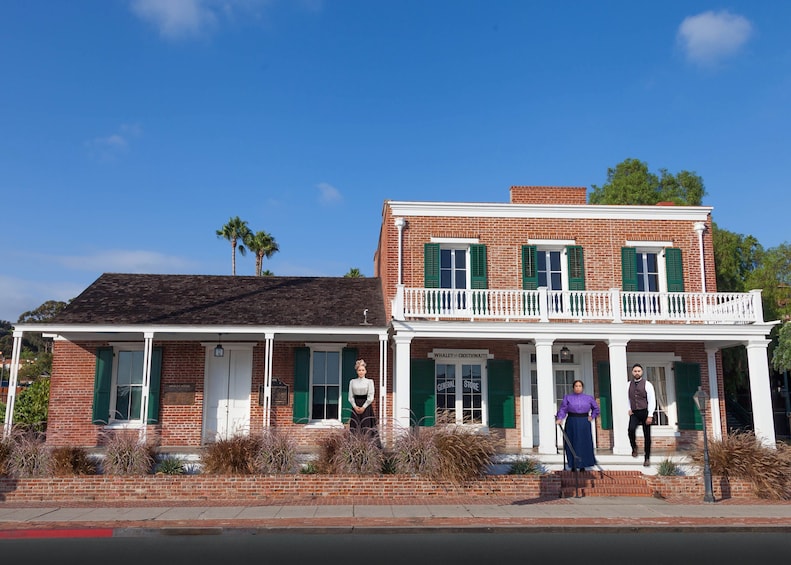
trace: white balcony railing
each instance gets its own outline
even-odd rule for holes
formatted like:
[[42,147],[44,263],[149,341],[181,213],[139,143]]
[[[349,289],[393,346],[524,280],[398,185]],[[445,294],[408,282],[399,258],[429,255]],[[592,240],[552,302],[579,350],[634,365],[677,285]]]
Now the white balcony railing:
[[415,288],[399,286],[393,304],[393,316],[396,320],[415,319],[483,319],[513,321],[543,321],[558,320],[623,322],[628,321],[668,321],[690,323],[746,324],[763,322],[761,290],[744,293],[627,292],[616,289],[601,291],[550,291],[545,288],[534,290],[521,290],[467,289],[463,290]]

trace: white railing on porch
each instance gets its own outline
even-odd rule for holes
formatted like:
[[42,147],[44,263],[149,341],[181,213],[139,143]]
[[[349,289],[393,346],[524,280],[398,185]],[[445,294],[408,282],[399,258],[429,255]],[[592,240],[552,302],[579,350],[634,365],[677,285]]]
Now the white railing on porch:
[[628,292],[615,289],[600,291],[550,291],[543,287],[536,290],[520,290],[409,288],[399,285],[393,303],[393,316],[396,320],[417,319],[453,319],[523,321],[536,321],[547,322],[551,320],[596,321],[622,322],[627,321],[670,321],[692,323],[746,324],[763,322],[761,291],[755,290],[745,293]]

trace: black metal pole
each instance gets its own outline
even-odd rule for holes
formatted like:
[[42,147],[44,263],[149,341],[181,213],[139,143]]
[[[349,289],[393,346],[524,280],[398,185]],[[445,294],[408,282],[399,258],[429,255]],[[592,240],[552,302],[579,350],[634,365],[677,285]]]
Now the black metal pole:
[[704,502],[711,503],[716,502],[713,494],[711,470],[710,466],[708,444],[707,438],[706,409],[702,409],[703,423],[704,458]]

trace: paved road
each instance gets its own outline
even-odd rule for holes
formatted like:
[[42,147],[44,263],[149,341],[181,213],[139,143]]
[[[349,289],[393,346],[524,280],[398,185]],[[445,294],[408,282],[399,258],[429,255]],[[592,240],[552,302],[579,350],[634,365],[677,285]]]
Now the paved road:
[[224,564],[259,563],[269,565],[333,564],[366,563],[380,565],[450,564],[531,563],[606,565],[625,561],[646,565],[784,562],[791,553],[791,537],[786,533],[673,533],[632,534],[507,533],[497,531],[492,533],[379,534],[308,534],[230,535],[127,537],[79,539],[7,540],[0,542],[0,551],[5,562],[30,563],[110,563],[120,565]]

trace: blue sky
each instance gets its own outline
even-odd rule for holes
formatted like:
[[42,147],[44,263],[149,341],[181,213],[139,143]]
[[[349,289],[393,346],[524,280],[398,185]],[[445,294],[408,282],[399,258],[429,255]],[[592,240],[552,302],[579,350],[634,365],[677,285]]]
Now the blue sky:
[[[716,222],[725,229],[755,236],[767,248],[788,241],[791,100],[791,2],[665,0],[661,1],[393,0],[13,0],[0,3],[0,221],[4,241],[0,273],[0,318],[15,322],[21,313],[49,300],[72,299],[103,272],[231,274],[230,245],[214,234],[231,216],[239,215],[254,230],[271,232],[282,250],[264,265],[278,275],[341,276],[354,266],[370,277],[384,200],[507,201],[510,185],[601,186],[609,169],[629,157],[645,161],[653,172],[691,170],[703,177]],[[237,274],[253,275],[254,259],[238,256]]]

